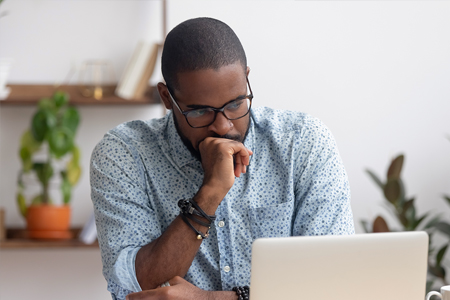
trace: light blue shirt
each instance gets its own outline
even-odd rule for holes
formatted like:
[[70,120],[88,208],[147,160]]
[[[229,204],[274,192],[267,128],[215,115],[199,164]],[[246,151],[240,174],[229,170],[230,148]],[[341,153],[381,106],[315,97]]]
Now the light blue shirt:
[[[251,244],[257,238],[308,235],[353,234],[354,226],[350,203],[350,193],[348,179],[332,135],[322,122],[306,114],[297,112],[273,110],[268,108],[257,108],[252,110],[249,132],[244,142],[245,146],[253,151],[247,173],[236,179],[234,184],[217,209],[215,223],[211,226],[210,235],[202,244],[185,278],[189,282],[205,290],[230,290],[235,286],[250,285]],[[171,113],[162,118],[145,121],[134,121],[123,124],[108,132],[95,148],[92,155],[90,172],[92,193],[103,265],[103,272],[114,299],[124,299],[127,294],[141,290],[135,275],[135,257],[140,248],[159,237],[179,214],[178,200],[193,197],[200,188],[203,178],[203,170],[201,164],[186,148],[176,131]]]

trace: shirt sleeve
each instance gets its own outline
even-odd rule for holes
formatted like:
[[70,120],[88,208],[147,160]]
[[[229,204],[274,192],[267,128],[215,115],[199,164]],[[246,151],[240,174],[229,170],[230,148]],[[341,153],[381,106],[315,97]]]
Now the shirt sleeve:
[[127,138],[116,133],[110,131],[95,148],[92,155],[90,168],[91,196],[93,203],[103,266],[103,274],[107,280],[108,290],[112,295],[113,299],[124,299],[128,293],[142,291],[136,277],[135,268],[135,261],[136,255],[140,248],[160,236],[161,232],[156,223],[155,213],[150,204],[146,182],[146,177],[139,153]]
[[298,142],[297,155],[294,173],[296,177],[295,188],[295,195],[298,207],[293,227],[293,235],[336,235],[355,234],[352,211],[350,204],[350,189],[347,175],[338,151],[334,138],[329,130],[322,122],[315,118],[309,117],[302,128]]

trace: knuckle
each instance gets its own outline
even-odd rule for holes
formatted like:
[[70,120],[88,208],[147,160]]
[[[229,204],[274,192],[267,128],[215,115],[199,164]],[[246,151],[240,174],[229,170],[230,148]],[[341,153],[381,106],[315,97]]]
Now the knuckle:
[[171,295],[171,293],[172,289],[168,288],[165,288],[161,293],[161,298],[159,299],[170,299]]

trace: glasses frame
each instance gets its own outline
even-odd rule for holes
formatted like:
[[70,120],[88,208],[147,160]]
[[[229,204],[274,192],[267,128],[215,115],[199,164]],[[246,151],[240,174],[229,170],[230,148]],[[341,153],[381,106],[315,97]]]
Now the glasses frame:
[[235,99],[227,102],[221,108],[217,108],[208,106],[199,109],[210,109],[214,111],[214,116],[213,120],[209,124],[202,126],[192,126],[189,122],[187,115],[188,114],[193,111],[198,109],[195,109],[187,111],[183,111],[178,104],[171,92],[171,88],[167,85],[166,84],[171,99],[172,101],[180,112],[185,117],[186,121],[190,127],[195,128],[202,128],[207,127],[214,123],[216,119],[217,115],[218,112],[222,112],[223,115],[229,120],[236,120],[245,117],[250,111],[252,103],[253,97],[254,97],[252,91],[247,75],[246,77],[247,85],[248,85],[250,93],[246,96],[243,99],[247,98],[249,99],[250,103],[247,113],[240,117],[236,118],[231,118],[233,119],[228,118],[224,112],[224,108],[229,104],[235,101],[242,100],[242,99]]

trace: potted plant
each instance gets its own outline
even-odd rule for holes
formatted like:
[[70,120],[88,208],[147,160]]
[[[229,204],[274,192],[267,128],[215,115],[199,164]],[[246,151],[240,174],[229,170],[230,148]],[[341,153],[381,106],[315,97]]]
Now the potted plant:
[[[443,265],[443,259],[448,247],[448,243],[441,245],[438,250],[433,243],[433,239],[436,229],[450,236],[450,224],[441,221],[441,215],[431,214],[429,211],[421,215],[417,213],[415,197],[406,197],[406,189],[403,181],[401,177],[401,172],[403,167],[404,155],[398,155],[391,163],[388,169],[385,182],[373,172],[367,169],[366,171],[373,180],[381,189],[386,200],[387,207],[391,212],[398,224],[399,228],[393,230],[382,216],[377,216],[371,225],[366,221],[362,221],[361,223],[366,233],[373,232],[408,231],[421,230],[427,232],[429,236],[428,267],[428,278],[426,284],[426,292],[431,291],[436,280],[440,281],[445,285],[449,284],[446,280],[446,271]],[[450,197],[446,197],[447,200],[450,204]]]
[[[79,161],[80,157],[80,152],[74,141],[80,118],[78,110],[74,107],[68,105],[69,97],[67,93],[61,92],[55,92],[52,97],[40,100],[37,111],[32,118],[30,128],[24,132],[21,138],[19,155],[22,163],[22,168],[19,173],[18,182],[17,202],[21,213],[26,220],[29,238],[60,239],[67,239],[72,237],[69,230],[70,220],[70,204],[72,189],[79,179],[81,172]],[[26,195],[32,185],[39,187],[30,195]],[[59,205],[55,201],[55,195],[59,195],[60,201]]]

